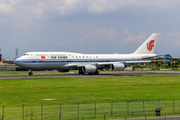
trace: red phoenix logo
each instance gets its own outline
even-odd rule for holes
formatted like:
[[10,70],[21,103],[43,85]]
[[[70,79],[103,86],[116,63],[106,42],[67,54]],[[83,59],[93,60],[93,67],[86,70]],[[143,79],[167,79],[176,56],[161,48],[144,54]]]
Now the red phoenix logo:
[[154,44],[153,44],[155,40],[151,40],[148,44],[147,42],[147,48],[150,52],[154,46]]

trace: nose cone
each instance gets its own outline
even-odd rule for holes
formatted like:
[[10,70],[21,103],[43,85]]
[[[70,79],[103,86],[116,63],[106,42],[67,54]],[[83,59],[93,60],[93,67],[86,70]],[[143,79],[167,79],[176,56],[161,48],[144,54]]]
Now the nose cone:
[[19,60],[17,58],[15,61],[14,59],[14,64],[18,65],[19,64]]
[[14,64],[19,65],[20,65],[21,57],[18,58],[14,60]]

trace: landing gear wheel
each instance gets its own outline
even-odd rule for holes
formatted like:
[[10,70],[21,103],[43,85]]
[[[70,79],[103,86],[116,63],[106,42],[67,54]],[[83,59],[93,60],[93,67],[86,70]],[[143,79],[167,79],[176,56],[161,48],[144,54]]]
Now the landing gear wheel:
[[99,73],[99,71],[97,71],[93,74],[98,75]]
[[33,74],[30,70],[29,75],[33,75]]
[[94,75],[94,73],[87,73],[90,75]]
[[79,74],[86,74],[81,70],[79,70]]
[[98,75],[99,73],[99,71],[95,71],[94,73],[87,73],[90,75]]

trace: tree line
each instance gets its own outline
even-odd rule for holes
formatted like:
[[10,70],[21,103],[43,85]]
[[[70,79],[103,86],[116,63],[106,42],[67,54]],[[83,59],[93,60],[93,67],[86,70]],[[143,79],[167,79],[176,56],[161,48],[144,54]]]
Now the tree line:
[[157,69],[164,68],[174,68],[175,69],[180,68],[180,58],[172,58],[169,60],[164,60],[164,58],[163,57],[159,57],[155,59],[156,60],[149,63],[141,63],[133,64],[133,69],[138,68],[142,68],[140,69],[147,68]]

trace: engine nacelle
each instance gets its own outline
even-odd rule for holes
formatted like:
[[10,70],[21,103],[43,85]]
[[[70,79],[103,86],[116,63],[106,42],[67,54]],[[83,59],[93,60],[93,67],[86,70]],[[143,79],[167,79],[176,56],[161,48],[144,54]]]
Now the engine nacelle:
[[69,72],[71,70],[59,69],[58,72]]
[[97,67],[93,65],[87,65],[83,67],[82,70],[84,73],[95,73],[97,69]]
[[111,65],[110,64],[110,69],[115,71],[119,71],[124,69],[125,67],[125,65],[121,63],[115,63]]

